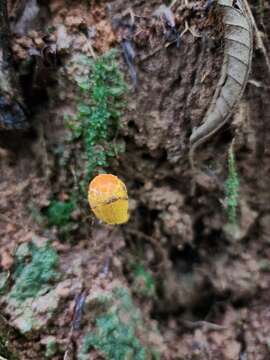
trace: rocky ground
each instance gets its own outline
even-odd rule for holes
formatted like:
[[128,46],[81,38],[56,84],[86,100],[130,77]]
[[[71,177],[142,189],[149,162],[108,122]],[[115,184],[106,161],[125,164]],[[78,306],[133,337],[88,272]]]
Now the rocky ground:
[[[195,160],[201,170],[195,175],[196,189],[192,194],[192,174],[188,160],[189,138],[192,128],[199,125],[211,101],[219,75],[223,57],[222,36],[223,32],[218,16],[204,11],[205,1],[190,1],[187,7],[179,1],[172,10],[177,30],[181,36],[179,45],[164,36],[164,20],[151,16],[163,1],[124,0],[90,2],[15,0],[9,2],[10,21],[13,32],[12,45],[27,107],[31,130],[24,133],[1,131],[0,136],[0,233],[1,237],[0,284],[0,355],[6,359],[103,359],[122,360],[170,359],[267,360],[270,356],[269,276],[270,272],[270,166],[270,131],[269,73],[263,53],[255,41],[252,70],[245,94],[231,121],[206,144],[197,151]],[[82,92],[82,88],[95,71],[94,61],[114,47],[119,50],[114,59],[128,86],[122,95],[120,126],[109,133],[108,141],[94,146],[105,152],[107,160],[99,163],[93,174],[102,169],[117,175],[125,182],[129,193],[130,221],[122,226],[107,226],[93,217],[88,207],[85,187],[87,159],[83,136],[73,119],[86,118],[88,109],[79,105],[88,105],[87,92]],[[236,165],[240,182],[240,192],[236,224],[229,224],[225,190],[228,173],[228,150],[233,139]],[[252,1],[251,7],[265,45],[269,49],[269,3]],[[125,62],[123,40],[127,40],[136,49],[135,58]],[[109,154],[110,144],[114,145],[113,155]],[[183,34],[186,23],[191,30]]]

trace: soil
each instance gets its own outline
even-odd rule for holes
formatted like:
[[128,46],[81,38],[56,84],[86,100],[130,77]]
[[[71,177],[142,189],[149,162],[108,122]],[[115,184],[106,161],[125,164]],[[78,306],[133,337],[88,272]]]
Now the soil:
[[[148,327],[158,327],[159,333],[144,341],[160,350],[160,359],[265,360],[270,358],[270,323],[269,302],[270,268],[270,111],[269,91],[270,76],[262,51],[255,46],[251,75],[244,96],[230,121],[196,153],[196,163],[201,170],[196,177],[196,191],[192,194],[192,174],[188,160],[189,138],[193,127],[199,125],[209,105],[219,77],[223,54],[222,37],[207,12],[192,10],[192,4],[201,8],[205,1],[195,1],[186,8],[180,6],[175,9],[177,28],[181,34],[186,20],[193,31],[204,36],[196,37],[189,31],[181,36],[179,48],[174,43],[167,46],[160,24],[150,24],[148,18],[162,2],[158,0],[75,2],[66,0],[24,1],[33,14],[23,13],[21,1],[9,1],[16,66],[20,75],[32,129],[25,133],[1,131],[0,136],[0,201],[1,271],[12,275],[16,265],[15,253],[20,245],[32,242],[40,245],[49,241],[59,254],[59,270],[63,275],[54,285],[55,304],[52,311],[46,307],[34,314],[40,322],[30,330],[23,332],[20,317],[11,306],[6,296],[1,296],[1,316],[0,331],[9,327],[9,347],[23,360],[45,358],[46,345],[52,336],[59,349],[50,358],[55,359],[77,359],[86,332],[92,329],[96,311],[91,298],[97,292],[109,293],[116,283],[128,288]],[[85,73],[85,68],[75,64],[80,53],[90,56],[103,54],[113,47],[120,49],[119,64],[130,89],[126,95],[126,107],[118,137],[125,145],[125,152],[112,161],[107,171],[117,175],[125,182],[129,194],[130,220],[122,226],[110,227],[96,221],[84,203],[72,213],[74,224],[69,238],[64,238],[56,227],[49,227],[44,215],[52,199],[69,200],[76,184],[76,170],[83,151],[81,143],[67,142],[68,131],[64,124],[65,114],[75,114],[78,94],[74,78]],[[228,150],[233,139],[237,168],[240,180],[240,197],[237,228],[227,223],[224,183],[228,175],[227,158]],[[137,79],[136,87],[121,51],[121,38],[130,36],[126,26],[113,26],[113,18],[127,18],[125,11],[129,8],[142,17],[137,19],[139,31],[132,39],[136,51],[135,64]],[[157,295],[148,298],[138,295],[131,266],[135,263],[142,264],[154,279]],[[270,46],[269,3],[249,1],[267,50]],[[84,294],[87,299],[79,329],[72,331],[76,299]],[[93,349],[88,359],[104,359],[103,354]],[[28,306],[38,309],[38,299]],[[90,29],[94,34],[86,37],[85,29]]]

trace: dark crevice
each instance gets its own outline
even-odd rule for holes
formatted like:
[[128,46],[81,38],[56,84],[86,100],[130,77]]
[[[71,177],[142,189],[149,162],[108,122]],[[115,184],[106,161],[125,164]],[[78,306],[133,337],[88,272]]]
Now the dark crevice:
[[194,265],[198,265],[200,263],[200,259],[197,250],[189,245],[185,245],[183,249],[181,250],[180,250],[175,247],[171,247],[170,250],[169,254],[169,258],[172,262],[174,265],[174,267],[178,273],[187,273],[193,270]]

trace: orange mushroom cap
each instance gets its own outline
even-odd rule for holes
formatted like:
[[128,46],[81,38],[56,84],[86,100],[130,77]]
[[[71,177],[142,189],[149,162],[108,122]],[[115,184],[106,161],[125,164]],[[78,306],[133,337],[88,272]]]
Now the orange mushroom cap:
[[118,177],[111,174],[100,174],[91,181],[89,185],[88,200],[91,208],[97,218],[108,224],[121,224],[127,222],[129,217],[128,212],[128,197],[127,190],[125,185]]

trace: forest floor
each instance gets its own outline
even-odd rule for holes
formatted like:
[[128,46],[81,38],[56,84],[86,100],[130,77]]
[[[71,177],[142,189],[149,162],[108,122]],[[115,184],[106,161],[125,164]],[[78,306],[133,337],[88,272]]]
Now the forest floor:
[[[180,360],[263,360],[270,359],[270,320],[269,299],[270,277],[270,129],[269,75],[262,51],[255,46],[252,71],[244,97],[230,122],[196,154],[196,161],[203,169],[196,177],[196,191],[192,193],[192,174],[188,160],[189,138],[192,128],[199,125],[210,103],[219,77],[223,54],[221,28],[214,26],[218,18],[203,11],[206,1],[189,1],[188,7],[180,2],[173,9],[177,31],[181,35],[179,47],[173,33],[164,35],[164,19],[151,16],[163,1],[156,0],[76,2],[67,0],[23,1],[9,0],[9,12],[13,32],[12,45],[31,124],[31,130],[23,133],[8,131],[0,132],[0,236],[1,240],[0,277],[0,354],[4,359],[37,360],[43,359]],[[94,174],[104,170],[120,177],[126,184],[129,195],[130,218],[128,223],[118,226],[105,225],[93,217],[88,206],[86,185]],[[90,116],[94,86],[100,99],[104,94],[97,85],[105,86],[99,70],[109,72],[115,87],[115,99],[121,103],[109,112],[120,124],[110,123],[111,129],[92,146],[87,148],[87,131],[79,124]],[[233,139],[236,162],[240,181],[240,193],[236,224],[229,224],[226,208],[225,182],[228,176],[228,150]],[[270,49],[269,3],[252,1],[252,9],[266,46]],[[100,57],[113,48],[119,49],[117,53],[98,63]],[[119,73],[124,73],[126,88]],[[136,51],[134,55],[129,47],[130,43]],[[191,30],[184,33],[186,23]],[[91,88],[86,87],[91,78]]]

